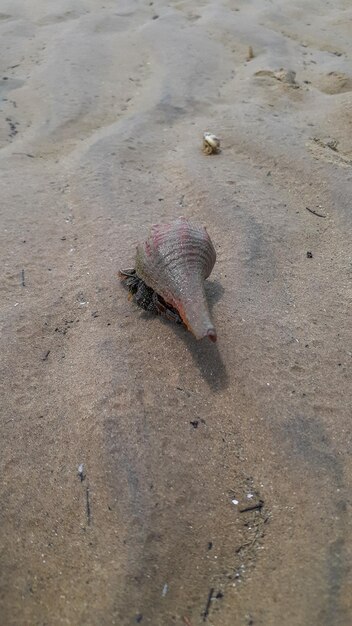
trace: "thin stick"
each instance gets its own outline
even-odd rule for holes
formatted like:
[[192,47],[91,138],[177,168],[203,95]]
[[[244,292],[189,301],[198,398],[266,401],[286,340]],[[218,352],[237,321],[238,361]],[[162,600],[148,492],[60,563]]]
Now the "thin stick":
[[308,207],[305,207],[307,211],[308,210],[311,213],[317,216],[322,218],[326,218],[326,215],[321,214]]
[[25,287],[25,271],[26,270],[22,269],[21,274],[22,282],[22,286]]
[[203,615],[203,622],[205,622],[207,620],[212,599],[214,591],[214,588],[211,588],[209,592],[205,609]]
[[249,61],[253,59],[254,58],[254,54],[252,46],[249,46],[248,51],[248,55],[246,60]]
[[240,513],[242,513],[252,511],[260,510],[262,509],[264,505],[264,501],[262,500],[261,500],[256,504],[252,505],[245,508],[240,509]]
[[91,524],[91,514],[90,499],[89,492],[89,488],[87,485],[86,490],[86,507],[88,526],[92,525]]

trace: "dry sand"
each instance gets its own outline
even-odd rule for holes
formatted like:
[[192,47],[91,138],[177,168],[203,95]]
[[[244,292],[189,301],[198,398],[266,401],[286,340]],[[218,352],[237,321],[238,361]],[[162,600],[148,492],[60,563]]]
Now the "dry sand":
[[[251,0],[117,1],[77,0],[2,0],[0,17],[1,101],[1,363],[1,626],[100,626],[115,625],[190,626],[346,626],[352,623],[351,437],[352,163],[352,10],[350,0]],[[182,214],[207,224],[219,257],[207,289],[219,337],[218,344],[199,343],[178,327],[141,313],[127,298],[117,280],[117,270],[133,262],[135,242],[146,235],[150,224]],[[201,138],[206,129],[222,137],[222,153],[212,158],[201,153]],[[255,58],[246,61],[251,45]]]

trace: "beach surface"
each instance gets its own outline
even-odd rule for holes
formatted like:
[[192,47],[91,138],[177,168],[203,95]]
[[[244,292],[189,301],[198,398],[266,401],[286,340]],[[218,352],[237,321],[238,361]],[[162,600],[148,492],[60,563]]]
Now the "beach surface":
[[[352,360],[351,306],[352,302],[352,9],[350,1],[226,0],[56,0],[2,0],[0,17],[1,323],[0,521],[0,626],[202,626],[345,626],[352,623],[352,458],[351,454]],[[150,225],[183,215],[206,225],[217,251],[217,262],[206,287],[219,342],[198,342],[181,327],[143,313],[132,303],[118,281],[118,269],[133,266],[136,242],[146,238]],[[203,131],[211,131],[221,138],[221,154],[206,156],[201,151]]]

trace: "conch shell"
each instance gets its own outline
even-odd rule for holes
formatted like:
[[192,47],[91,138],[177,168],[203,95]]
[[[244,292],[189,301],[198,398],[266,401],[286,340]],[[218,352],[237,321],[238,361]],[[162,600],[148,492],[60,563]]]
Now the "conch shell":
[[206,337],[215,342],[217,337],[215,328],[211,320],[205,294],[204,281],[210,274],[216,261],[216,253],[205,227],[190,222],[185,217],[181,217],[171,223],[163,225],[153,225],[149,237],[145,243],[138,245],[135,264],[135,272],[138,278],[162,300],[164,304],[177,312],[185,325],[194,335],[198,339]]

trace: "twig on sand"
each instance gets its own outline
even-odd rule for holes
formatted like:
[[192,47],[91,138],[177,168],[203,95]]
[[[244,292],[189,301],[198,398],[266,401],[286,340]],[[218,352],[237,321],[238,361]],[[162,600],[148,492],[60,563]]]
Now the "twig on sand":
[[22,286],[25,287],[25,271],[23,268],[21,271]]
[[263,500],[259,500],[259,502],[250,506],[240,509],[240,513],[244,513],[246,512],[259,510],[259,511],[263,508],[264,504],[264,502]]
[[255,58],[253,57],[255,56],[253,51],[253,47],[251,46],[249,46],[248,50],[248,54],[246,60],[249,61]]
[[42,359],[44,361],[46,361],[47,360],[49,355],[51,351],[50,349],[48,350],[47,351]]
[[213,598],[214,588],[211,588],[208,595],[207,601],[204,612],[203,613],[203,622],[205,622],[207,620],[212,599]]
[[192,625],[189,619],[187,618],[189,617],[183,616],[182,619],[185,625],[186,626],[192,626]]
[[91,524],[91,512],[90,499],[89,488],[87,485],[86,490],[86,503],[87,521],[89,527]]
[[308,207],[305,207],[307,211],[308,210],[311,213],[317,216],[322,218],[326,218],[326,215],[324,215],[320,213],[319,213],[312,209]]

